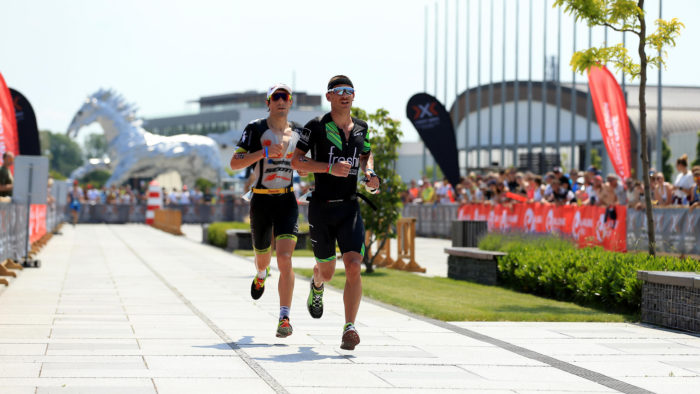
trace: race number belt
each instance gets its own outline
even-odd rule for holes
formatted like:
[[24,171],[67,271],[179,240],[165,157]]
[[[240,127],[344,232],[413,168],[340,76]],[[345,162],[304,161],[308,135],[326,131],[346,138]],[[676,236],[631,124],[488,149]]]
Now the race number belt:
[[293,192],[293,187],[287,187],[285,188],[268,189],[254,188],[252,189],[254,194],[283,194],[291,192]]

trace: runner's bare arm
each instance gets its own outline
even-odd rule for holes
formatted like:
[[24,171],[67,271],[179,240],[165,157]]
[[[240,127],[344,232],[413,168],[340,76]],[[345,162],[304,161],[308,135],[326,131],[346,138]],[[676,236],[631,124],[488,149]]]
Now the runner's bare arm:
[[319,173],[326,172],[327,164],[322,162],[315,161],[307,157],[306,158],[306,153],[299,149],[295,149],[291,162],[291,167],[295,170],[300,171],[304,171],[310,173]]
[[234,170],[245,168],[253,164],[263,158],[265,153],[263,149],[253,152],[247,152],[241,148],[238,148],[231,159],[230,164],[231,169]]
[[372,169],[372,172],[374,168],[374,164],[373,155],[371,151],[369,153],[364,155],[360,155],[360,167],[365,175],[369,180],[368,186],[372,188],[379,188],[379,179],[376,175],[371,177],[372,174],[367,171]]

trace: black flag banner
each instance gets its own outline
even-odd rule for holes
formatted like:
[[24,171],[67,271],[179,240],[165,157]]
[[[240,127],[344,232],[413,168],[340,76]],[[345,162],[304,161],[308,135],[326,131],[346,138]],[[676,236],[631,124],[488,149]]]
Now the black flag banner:
[[452,185],[456,189],[460,179],[457,144],[452,121],[444,106],[434,97],[425,93],[418,93],[410,98],[407,105],[407,115],[418,132],[425,145],[429,150],[445,176]]
[[38,128],[34,111],[28,100],[17,90],[9,88],[13,102],[15,113],[19,146],[19,155],[41,155]]

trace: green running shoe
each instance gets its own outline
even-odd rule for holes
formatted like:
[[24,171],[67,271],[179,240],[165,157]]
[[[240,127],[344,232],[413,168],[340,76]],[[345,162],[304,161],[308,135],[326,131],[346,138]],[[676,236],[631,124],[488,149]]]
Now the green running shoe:
[[324,286],[323,284],[319,290],[315,288],[313,279],[312,277],[310,285],[310,292],[307,301],[307,308],[311,316],[316,319],[321,318],[323,311],[323,298]]
[[287,337],[291,335],[293,331],[292,327],[287,316],[285,316],[279,320],[278,326],[276,334],[276,337],[283,338]]
[[266,274],[264,279],[261,279],[256,275],[253,280],[251,287],[251,295],[254,300],[260,299],[264,291],[266,278],[270,276],[270,269],[269,265],[266,269]]

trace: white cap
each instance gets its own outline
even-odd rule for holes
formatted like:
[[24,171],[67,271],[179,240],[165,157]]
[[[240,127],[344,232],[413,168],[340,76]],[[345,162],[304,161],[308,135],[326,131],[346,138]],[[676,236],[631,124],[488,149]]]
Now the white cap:
[[267,94],[267,99],[269,100],[272,94],[276,91],[280,89],[287,91],[290,95],[292,94],[292,90],[288,85],[281,83],[277,83],[269,88]]

